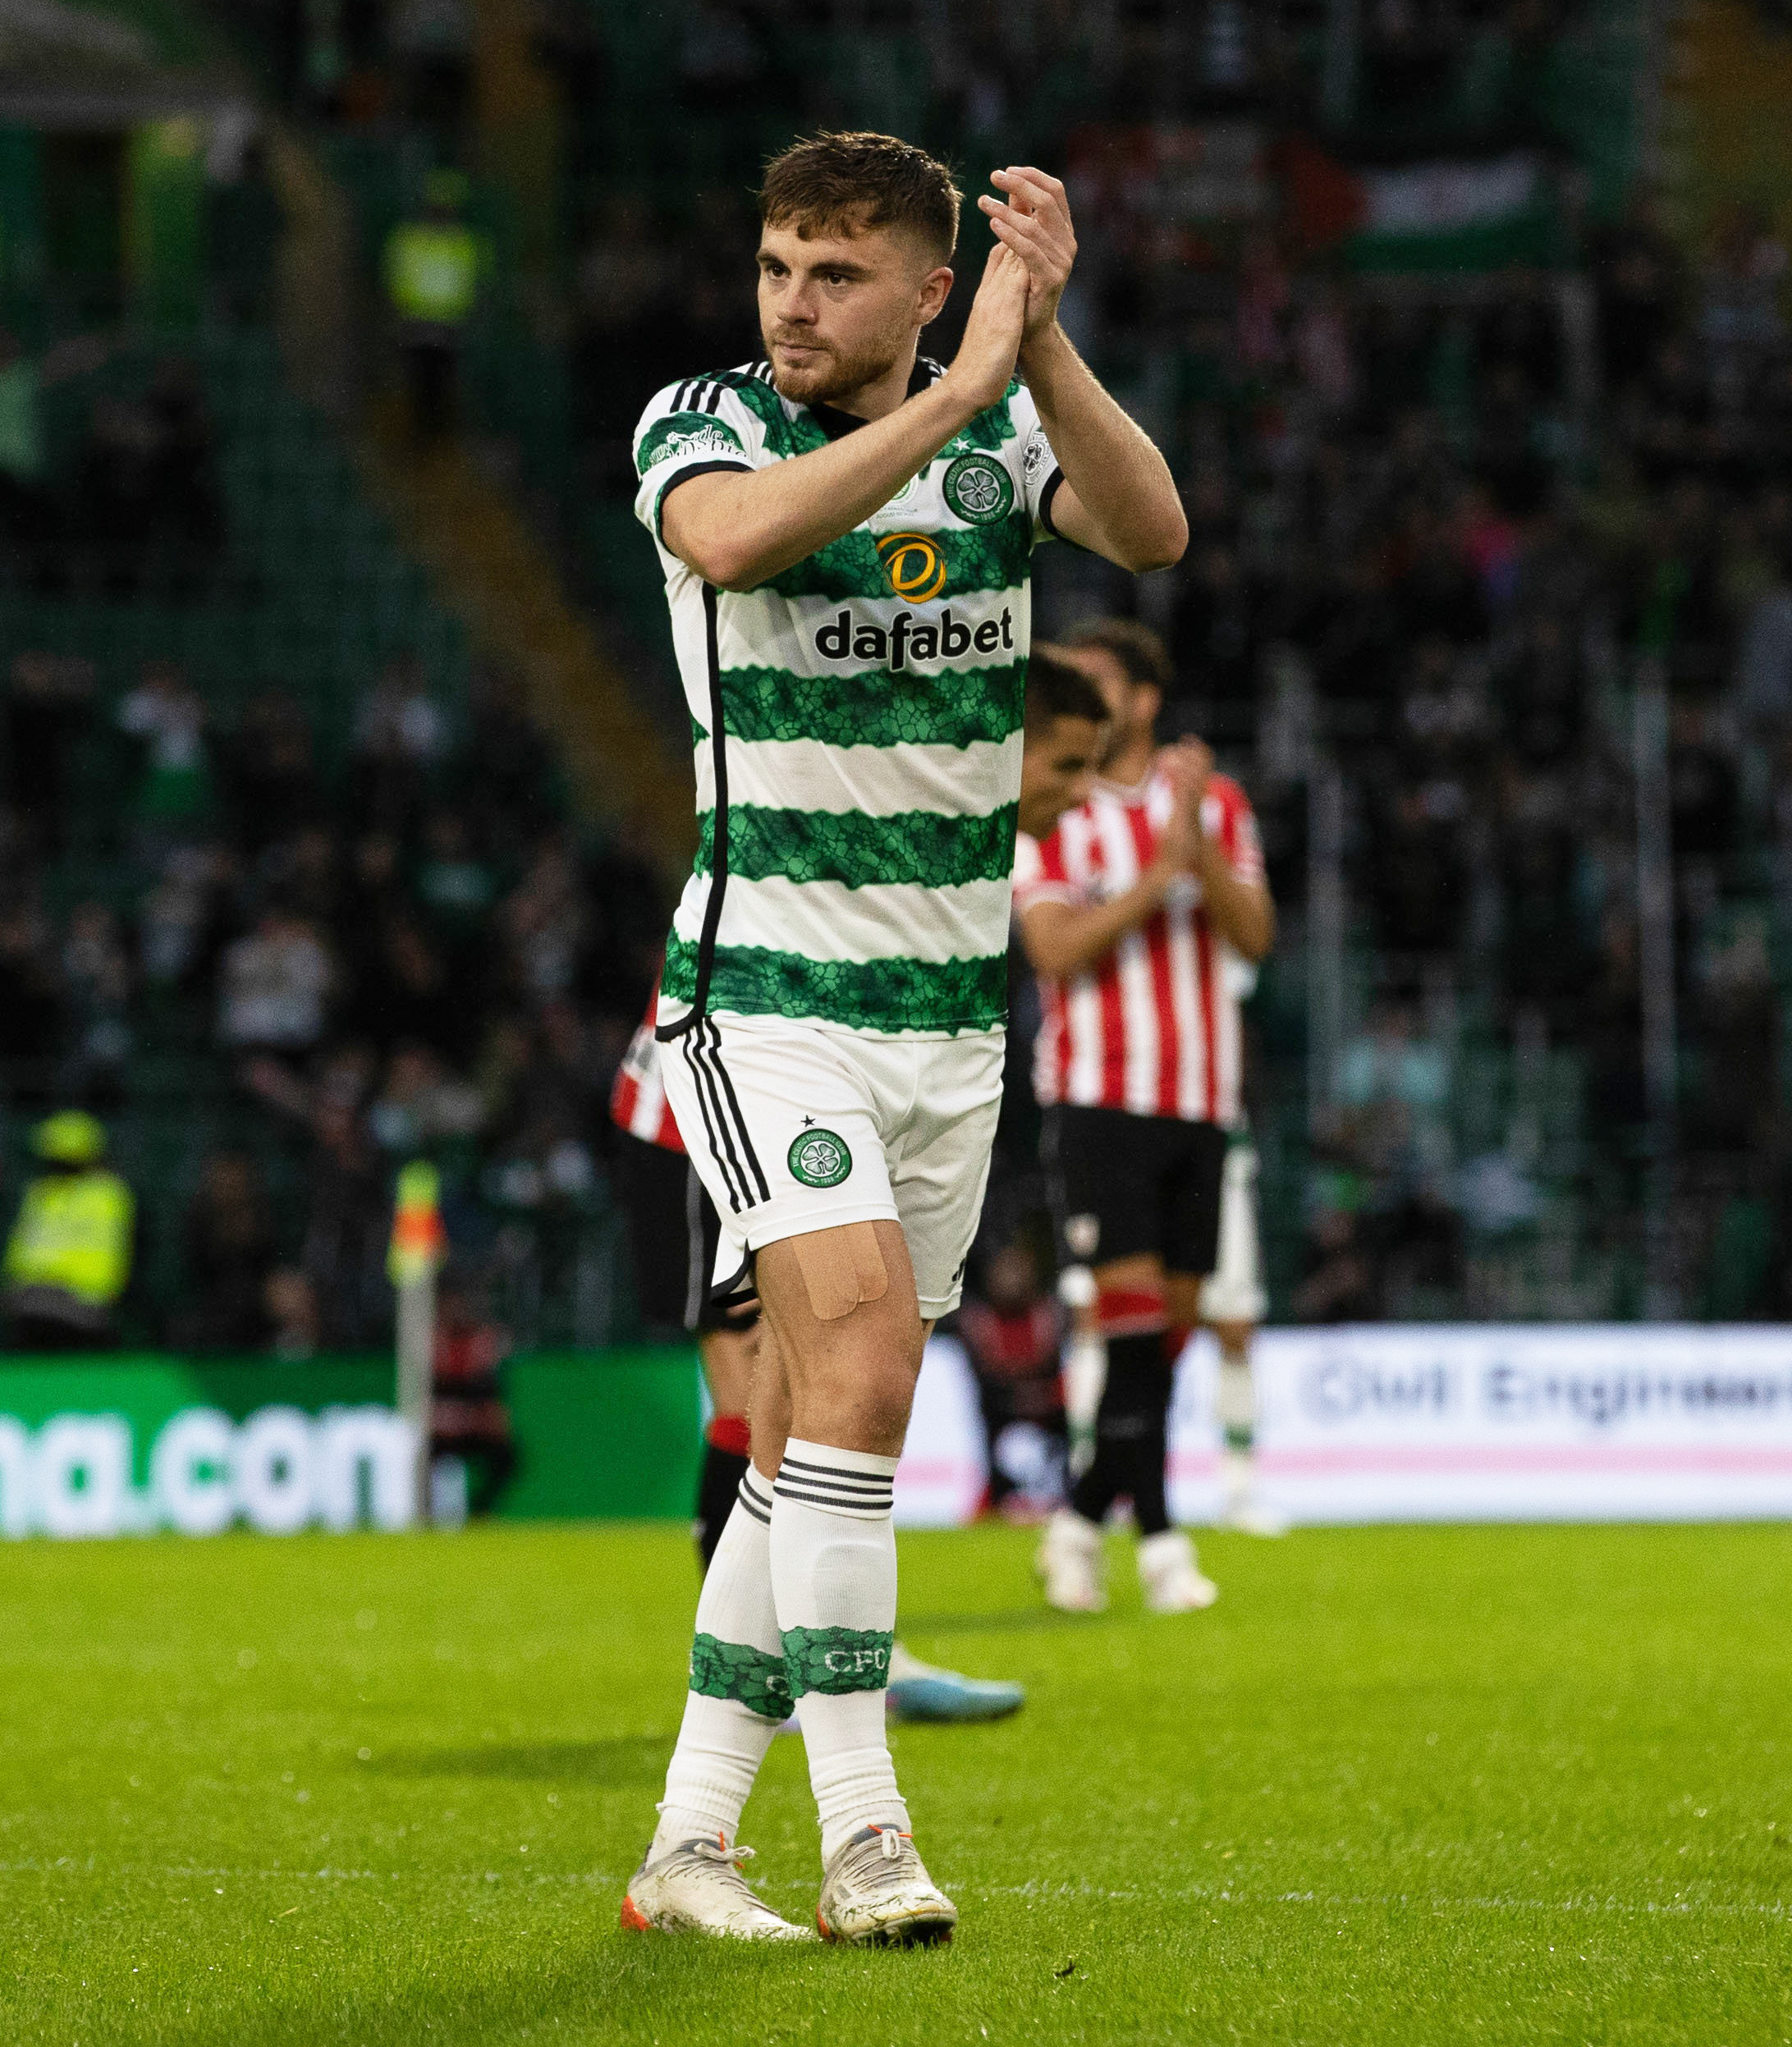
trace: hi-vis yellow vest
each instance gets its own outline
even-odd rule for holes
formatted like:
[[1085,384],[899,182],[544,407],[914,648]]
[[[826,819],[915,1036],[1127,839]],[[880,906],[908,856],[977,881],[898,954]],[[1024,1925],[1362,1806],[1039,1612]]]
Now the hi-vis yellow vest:
[[406,318],[446,325],[459,325],[471,314],[476,297],[480,264],[479,243],[471,231],[457,223],[403,222],[392,231],[387,246],[386,267],[387,286],[393,305]]
[[9,1285],[59,1287],[93,1307],[108,1307],[122,1293],[129,1278],[135,1199],[125,1181],[109,1171],[42,1176],[29,1184],[5,1257],[5,1275]]

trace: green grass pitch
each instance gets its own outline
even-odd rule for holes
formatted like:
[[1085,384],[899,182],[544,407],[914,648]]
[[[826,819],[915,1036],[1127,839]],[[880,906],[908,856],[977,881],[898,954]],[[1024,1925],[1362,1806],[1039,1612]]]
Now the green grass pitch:
[[[266,2044],[841,2042],[846,2047],[993,2042],[1768,2042],[1792,2036],[1792,1640],[1785,1619],[1792,1532],[1781,1527],[1339,1531],[1203,1544],[1224,1596],[1208,1614],[1148,1618],[1117,1547],[1114,1612],[1070,1621],[1038,1607],[1024,1537],[1002,1529],[903,1539],[904,1633],[918,1651],[1031,1687],[1025,1713],[990,1729],[901,1729],[897,1759],[925,1855],[964,1912],[956,1944],[930,1953],[726,1949],[621,1935],[618,1898],[645,1839],[678,1713],[695,1570],[680,1532],[614,1527],[506,1528],[452,1536],[9,1545],[0,1560],[1,2040],[254,2047]],[[812,1908],[818,1864],[800,1742],[779,1741],[747,1816],[768,1895],[795,1917]]]

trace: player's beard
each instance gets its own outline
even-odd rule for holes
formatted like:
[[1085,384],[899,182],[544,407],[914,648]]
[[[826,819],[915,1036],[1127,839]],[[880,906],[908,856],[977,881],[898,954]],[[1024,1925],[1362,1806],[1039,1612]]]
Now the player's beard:
[[[804,405],[834,403],[887,375],[900,359],[907,336],[882,335],[848,355],[834,345],[821,343],[798,334],[781,337],[767,331],[763,337],[773,369],[774,387],[783,397]],[[795,369],[780,362],[772,346],[777,338],[817,350],[810,360]]]

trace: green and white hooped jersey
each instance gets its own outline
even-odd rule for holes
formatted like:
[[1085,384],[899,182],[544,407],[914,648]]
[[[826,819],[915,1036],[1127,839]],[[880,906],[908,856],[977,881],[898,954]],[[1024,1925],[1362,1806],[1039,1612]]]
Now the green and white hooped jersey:
[[[693,1014],[780,1014],[884,1036],[948,1036],[997,1028],[1005,1022],[1007,946],[1030,614],[1030,561],[1061,477],[1029,394],[1016,382],[864,524],[753,591],[733,593],[708,585],[664,547],[659,523],[672,485],[712,469],[754,469],[809,451],[862,424],[825,405],[809,408],[780,397],[763,362],[669,386],[649,405],[636,433],[637,514],[658,543],[695,747],[699,850],[673,920],[662,987],[662,1033],[671,1034]],[[910,391],[942,374],[923,360]]]

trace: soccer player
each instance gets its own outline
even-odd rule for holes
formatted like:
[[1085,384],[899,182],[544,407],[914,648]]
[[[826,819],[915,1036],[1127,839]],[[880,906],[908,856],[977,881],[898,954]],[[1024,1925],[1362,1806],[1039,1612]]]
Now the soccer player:
[[1017,822],[1019,831],[1037,840],[1047,836],[1064,813],[1087,801],[1101,754],[1108,719],[1105,701],[1079,668],[1056,649],[1036,642],[1029,655],[1024,705],[1024,741]]
[[1043,843],[1021,841],[1015,891],[1024,946],[1041,982],[1044,1017],[1035,1053],[1035,1089],[1047,1114],[1042,1138],[1063,1255],[1093,1276],[1093,1331],[1107,1351],[1092,1457],[1047,1530],[1039,1559],[1050,1603],[1073,1611],[1103,1606],[1102,1523],[1118,1498],[1130,1497],[1139,1534],[1138,1564],[1148,1606],[1164,1613],[1203,1607],[1217,1596],[1185,1533],[1170,1526],[1166,1497],[1166,1422],[1176,1360],[1199,1316],[1202,1282],[1215,1268],[1223,1169],[1231,1130],[1240,1123],[1241,987],[1272,941],[1274,919],[1249,802],[1198,740],[1159,751],[1154,728],[1170,667],[1160,640],[1146,626],[1114,620],[1079,632],[1067,653],[1102,692],[1111,716],[1101,782]]
[[[715,1206],[690,1165],[681,1135],[666,1099],[654,1029],[658,993],[657,983],[647,1014],[620,1064],[612,1091],[611,1113],[618,1131],[614,1164],[629,1226],[638,1298],[651,1321],[682,1323],[695,1337],[713,1411],[706,1429],[694,1532],[703,1570],[707,1573],[749,1465],[749,1408],[759,1353],[766,1338],[757,1300],[751,1294],[722,1300],[708,1290],[722,1227]],[[886,1704],[893,1719],[956,1724],[1006,1718],[1024,1704],[1024,1688],[1009,1682],[983,1680],[923,1662],[896,1642],[891,1650]],[[1045,787],[1063,792],[1074,777],[1075,749],[1080,744],[1093,757],[1093,744],[1060,732],[1034,798],[1043,807]]]
[[[756,1300],[727,1302],[713,1296],[708,1283],[717,1253],[721,1223],[713,1203],[687,1164],[686,1150],[666,1096],[654,1028],[658,994],[657,982],[646,1014],[619,1064],[611,1092],[610,1113],[619,1133],[614,1163],[630,1229],[638,1300],[650,1322],[681,1324],[695,1336],[713,1411],[707,1426],[693,1533],[706,1572],[748,1466],[748,1408],[760,1330]],[[1088,794],[1107,715],[1102,698],[1075,666],[1035,647],[1028,666],[1019,816],[1020,830],[1039,837]],[[1024,1696],[1015,1685],[986,1683],[923,1664],[897,1646],[892,1672],[892,1706],[898,1718],[990,1719],[1015,1710]]]
[[950,290],[959,197],[943,165],[891,137],[853,134],[800,142],[770,163],[762,192],[758,294],[766,361],[671,384],[649,405],[637,436],[638,513],[658,539],[697,744],[700,847],[667,946],[658,1023],[668,1098],[723,1224],[717,1280],[726,1291],[750,1271],[776,1345],[779,1381],[755,1391],[753,1461],[700,1596],[686,1708],[655,1835],[623,1902],[623,1923],[756,1938],[803,1938],[745,1885],[736,1828],[758,1766],[795,1696],[821,1825],[820,1931],[859,1944],[948,1939],[959,1916],[918,1857],[884,1734],[884,1693],[897,1596],[891,1491],[928,1330],[956,1304],[981,1201],[1001,1093],[1006,949],[1033,545],[1056,533],[1136,570],[1178,559],[1187,529],[1163,460],[1077,357],[1056,319],[1076,248],[1062,185],[1029,167],[998,171],[980,204],[996,236],[955,361],[942,371],[917,349]]

